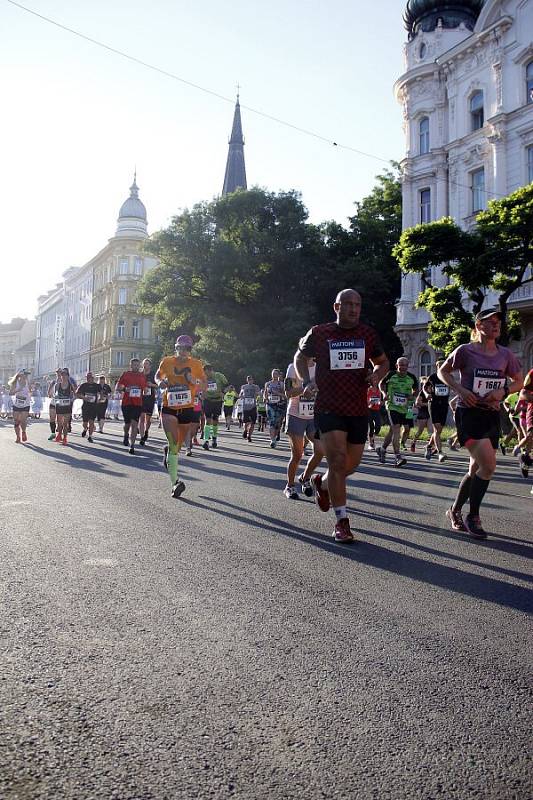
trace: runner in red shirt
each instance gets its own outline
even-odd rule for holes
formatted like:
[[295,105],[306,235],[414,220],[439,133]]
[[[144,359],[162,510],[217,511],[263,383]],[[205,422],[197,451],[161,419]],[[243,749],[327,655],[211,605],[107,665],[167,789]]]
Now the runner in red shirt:
[[[389,365],[375,330],[359,321],[361,310],[361,296],[354,289],[346,289],[338,294],[333,306],[337,321],[315,326],[301,339],[294,360],[295,369],[299,379],[303,381],[304,393],[318,391],[315,402],[315,428],[324,448],[328,469],[324,475],[314,475],[311,481],[320,510],[327,511],[333,504],[336,520],[333,536],[337,542],[353,542],[346,510],[346,479],[359,465],[363,452],[368,430],[368,413],[367,392],[369,384],[376,386],[388,371]],[[316,358],[315,380],[311,382],[308,368],[309,358]]]
[[129,452],[132,456],[135,452],[134,448],[138,430],[138,423],[143,410],[143,392],[148,386],[148,381],[144,374],[140,370],[140,361],[137,357],[130,360],[130,370],[123,373],[117,383],[117,390],[123,391],[122,402],[122,412],[124,420],[124,438],[123,442],[124,446],[129,447]]

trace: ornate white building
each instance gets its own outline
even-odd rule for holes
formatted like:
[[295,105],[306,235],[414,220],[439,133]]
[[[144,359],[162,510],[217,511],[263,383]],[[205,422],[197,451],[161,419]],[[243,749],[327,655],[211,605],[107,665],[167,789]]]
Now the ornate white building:
[[[465,229],[471,228],[479,211],[486,207],[488,200],[504,196],[533,180],[533,0],[409,0],[404,18],[408,34],[405,50],[406,71],[395,84],[396,97],[403,107],[406,155],[402,162],[403,202],[403,229],[449,215]],[[423,376],[434,368],[435,354],[427,342],[428,313],[413,306],[422,287],[419,275],[407,275],[402,278],[401,298],[397,304],[397,331],[413,369]],[[533,364],[533,289],[528,285],[511,297],[510,307],[520,309],[525,334],[515,347],[526,364]],[[436,266],[431,277],[434,285],[444,285],[445,277]]]
[[146,209],[139,197],[135,177],[129,196],[120,208],[116,231],[105,247],[82,267],[71,267],[62,274],[63,279],[52,291],[38,299],[36,358],[36,376],[43,377],[49,375],[61,366],[66,366],[78,381],[84,378],[87,370],[117,377],[133,356],[142,358],[154,349],[156,340],[153,330],[152,319],[139,314],[135,296],[138,283],[147,270],[156,265],[157,260],[143,253],[143,243],[148,238]]

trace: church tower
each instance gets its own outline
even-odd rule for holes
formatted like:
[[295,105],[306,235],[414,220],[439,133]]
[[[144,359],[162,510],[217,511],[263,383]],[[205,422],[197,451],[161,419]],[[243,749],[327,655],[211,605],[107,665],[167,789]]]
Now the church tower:
[[229,147],[222,193],[223,196],[233,192],[239,189],[247,189],[246,172],[244,154],[244,140],[242,130],[241,115],[240,111],[239,94],[237,94],[231,136],[229,140]]

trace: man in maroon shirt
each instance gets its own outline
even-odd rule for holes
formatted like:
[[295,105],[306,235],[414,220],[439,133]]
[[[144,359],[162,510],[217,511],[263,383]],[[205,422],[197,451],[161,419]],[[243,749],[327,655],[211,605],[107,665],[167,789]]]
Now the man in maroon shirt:
[[[328,469],[324,475],[314,475],[311,480],[319,509],[326,511],[333,506],[337,518],[333,535],[336,541],[349,543],[353,541],[346,509],[346,479],[359,465],[367,438],[368,422],[367,392],[369,383],[375,387],[388,372],[389,362],[383,351],[376,330],[359,322],[361,310],[361,296],[354,289],[346,289],[338,294],[333,307],[336,314],[336,321],[315,326],[301,339],[294,360],[295,369],[307,392],[318,391],[315,401],[315,428],[324,448]],[[316,359],[315,381],[309,379],[308,361],[312,357]]]
[[132,358],[130,361],[130,370],[123,373],[118,380],[117,385],[117,389],[123,392],[122,403],[122,412],[124,420],[124,438],[123,442],[124,446],[129,446],[129,453],[133,456],[135,452],[134,448],[138,430],[139,421],[143,408],[143,390],[149,386],[145,374],[140,372],[140,362],[138,358]]

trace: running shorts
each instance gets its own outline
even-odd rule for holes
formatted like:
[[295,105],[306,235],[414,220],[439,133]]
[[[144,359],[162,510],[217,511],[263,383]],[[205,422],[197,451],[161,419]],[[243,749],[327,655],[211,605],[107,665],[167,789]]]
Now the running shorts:
[[314,415],[315,430],[315,438],[319,439],[321,433],[325,433],[333,431],[343,431],[348,434],[347,438],[348,444],[359,444],[363,445],[366,442],[368,430],[368,416],[344,416],[332,413],[319,412]]
[[407,417],[406,415],[404,423],[403,421],[403,426],[409,429],[410,431],[414,426],[414,421],[413,417]]
[[286,413],[286,404],[266,404],[266,413],[268,421],[270,426],[276,428],[281,426],[284,417]]
[[96,404],[96,420],[100,421],[105,419],[105,417],[108,405],[107,399],[105,402]]
[[213,418],[216,420],[218,420],[221,414],[222,408],[222,400],[214,400],[204,399],[203,404],[203,409],[204,413],[207,418]]
[[142,413],[149,415],[147,416],[152,416],[154,411],[155,403],[155,397],[147,396],[143,397],[142,408]]
[[526,417],[526,430],[529,434],[533,429],[533,404],[529,402],[527,406]]
[[125,424],[129,424],[133,421],[139,421],[142,411],[142,405],[122,405],[122,413]]
[[255,424],[257,421],[257,412],[256,408],[243,411],[242,418],[243,423],[250,423]]
[[417,418],[419,420],[427,420],[430,418],[430,414],[428,406],[422,406],[422,407],[418,409]]
[[28,412],[28,414],[30,410],[30,406],[26,406],[21,408],[15,407],[12,410],[13,413],[19,413]]
[[74,405],[70,404],[65,406],[61,405],[56,407],[56,415],[59,416],[67,416],[72,414],[73,406]]
[[430,418],[433,424],[446,425],[448,415],[449,405],[448,403],[437,403],[429,402],[429,410]]
[[457,407],[455,414],[455,418],[457,429],[459,443],[464,446],[468,440],[475,440],[490,439],[492,445],[495,450],[498,448],[500,435],[500,418],[499,411],[485,410],[474,408],[467,408]]
[[176,417],[178,421],[178,424],[189,424],[200,421],[201,411],[196,411],[192,408],[185,408],[180,411],[176,409],[163,406],[162,409],[162,414]]
[[96,419],[97,411],[97,403],[88,403],[84,402],[82,405],[82,420],[85,422],[89,421],[93,421]]
[[381,414],[381,410],[369,410],[369,432],[371,436],[378,435],[380,431],[382,422]]
[[310,440],[315,436],[315,424],[313,419],[303,419],[289,414],[287,417],[286,431],[287,435],[302,438],[306,435]]
[[397,425],[405,425],[407,420],[406,418],[406,414],[390,409],[387,410],[390,426]]
[[223,410],[225,418],[231,418],[233,413],[233,410],[234,406],[230,406],[224,405]]

